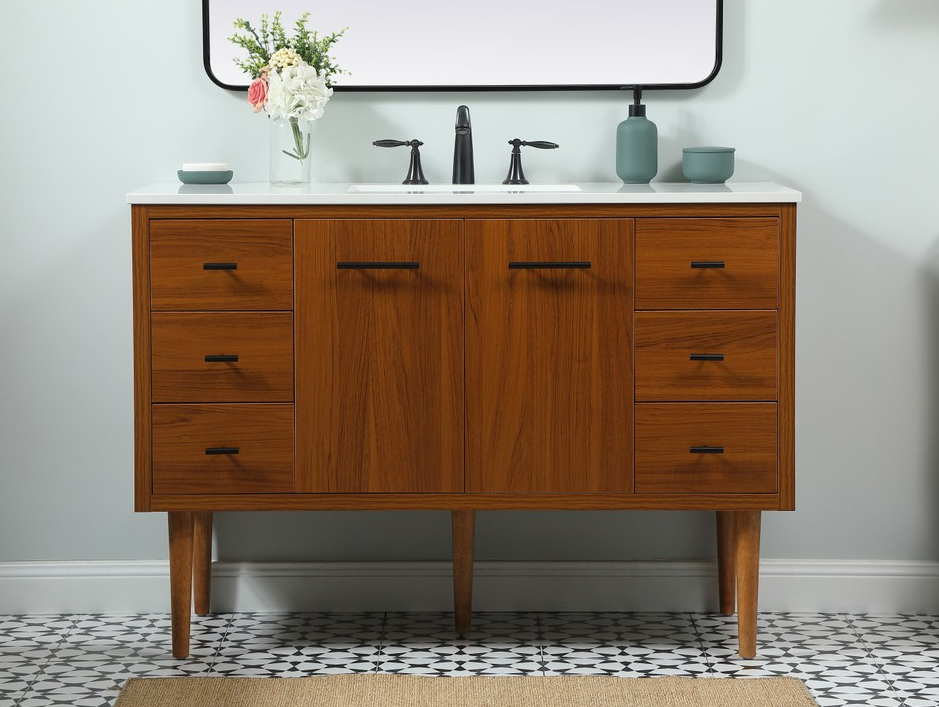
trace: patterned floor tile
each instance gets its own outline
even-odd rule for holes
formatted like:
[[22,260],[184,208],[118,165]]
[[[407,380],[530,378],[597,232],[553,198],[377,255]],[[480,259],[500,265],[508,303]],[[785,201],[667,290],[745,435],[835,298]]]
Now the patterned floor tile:
[[690,615],[679,614],[625,613],[572,613],[541,614],[540,618],[543,646],[545,675],[577,674],[612,675],[628,677],[642,677],[652,675],[692,676],[707,674],[709,666],[694,629]]
[[13,616],[0,616],[0,656],[12,654],[17,655],[27,650],[44,649],[51,651],[63,641],[72,629],[74,624],[73,617],[58,615]]
[[712,674],[730,677],[757,677],[790,676],[803,680],[820,705],[877,705],[881,707],[899,707],[903,702],[866,648],[860,641],[848,617],[837,614],[759,614],[757,630],[757,657],[743,660],[738,654],[736,618],[713,614],[696,616],[695,621],[710,662]]
[[40,674],[42,670],[41,665],[33,663],[21,663],[14,665],[0,665],[0,705],[15,704],[20,697],[27,692],[30,686]]
[[374,614],[236,614],[193,618],[192,657],[177,661],[170,656],[170,621],[168,615],[80,616],[0,616],[0,707],[47,707],[55,705],[102,707],[112,704],[128,677],[189,675],[294,676],[340,672],[390,672],[437,675],[598,674],[625,675],[710,675],[739,677],[789,675],[803,679],[820,706],[923,707],[939,705],[939,616],[804,614],[760,614],[758,628],[758,656],[748,661],[737,656],[736,618],[712,614],[544,613],[476,613],[469,636],[456,636],[451,613]]
[[471,632],[461,637],[454,632],[453,614],[445,612],[427,613],[389,614],[386,619],[379,671],[391,673],[435,675],[509,675],[542,674],[537,615],[511,612],[488,613],[473,613]]
[[[144,615],[84,615],[76,617],[75,626],[54,652],[54,659],[63,660],[82,658],[93,660],[112,660],[122,662],[158,661],[172,659],[171,618],[165,614],[148,614]],[[192,616],[190,634],[190,656],[201,661],[210,660],[217,652],[228,629],[229,616]]]
[[42,707],[46,705],[76,705],[82,707],[99,707],[112,703],[118,694],[123,681],[118,682],[110,675],[104,672],[86,668],[78,668],[65,664],[61,664],[54,666],[46,666],[41,675],[32,683],[19,704],[23,707]]
[[871,656],[897,695],[908,705],[939,705],[939,618],[931,616],[903,615],[890,614],[880,615],[851,616],[851,621],[857,632],[861,643],[868,647]]
[[926,644],[939,648],[939,616],[884,614],[869,614],[849,617],[852,624],[865,642],[879,644],[892,643],[896,641],[905,641]]
[[334,613],[259,614],[233,614],[225,641],[212,666],[212,674],[251,677],[292,677],[316,674],[373,672],[377,667],[384,617],[381,613],[362,614]]

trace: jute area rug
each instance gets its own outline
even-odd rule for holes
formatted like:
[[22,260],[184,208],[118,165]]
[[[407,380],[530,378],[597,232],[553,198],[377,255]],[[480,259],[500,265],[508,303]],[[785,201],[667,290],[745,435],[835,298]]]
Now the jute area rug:
[[128,681],[114,707],[634,707],[818,707],[802,682],[794,678],[625,678],[594,676],[521,677],[435,677],[368,674],[364,675],[336,675],[296,678],[133,678]]

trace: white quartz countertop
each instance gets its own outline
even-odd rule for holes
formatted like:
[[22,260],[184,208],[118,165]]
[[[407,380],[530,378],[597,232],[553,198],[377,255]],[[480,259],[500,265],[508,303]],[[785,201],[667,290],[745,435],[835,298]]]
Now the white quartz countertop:
[[279,187],[266,183],[232,183],[225,185],[186,185],[176,182],[158,183],[126,194],[128,204],[217,205],[357,205],[480,204],[582,204],[757,203],[801,202],[801,192],[770,182],[731,182],[723,184],[703,184],[654,182],[648,185],[627,185],[620,183],[576,183],[509,187],[498,184],[409,186],[385,184],[314,183],[300,187]]

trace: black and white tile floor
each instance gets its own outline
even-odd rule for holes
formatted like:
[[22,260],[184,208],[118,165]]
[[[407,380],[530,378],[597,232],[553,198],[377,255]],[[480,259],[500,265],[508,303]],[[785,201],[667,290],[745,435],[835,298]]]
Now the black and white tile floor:
[[466,637],[454,637],[450,613],[270,614],[236,613],[193,618],[191,658],[179,661],[170,656],[170,623],[168,615],[56,615],[0,616],[0,707],[40,707],[48,705],[111,706],[125,680],[133,676],[298,676],[345,672],[380,672],[434,675],[532,675],[592,674],[626,676],[712,676],[745,677],[790,675],[803,679],[821,706],[851,705],[927,707],[939,705],[939,616],[761,613],[757,659],[743,660],[736,656],[736,619],[713,614],[591,613],[475,613],[473,633]]

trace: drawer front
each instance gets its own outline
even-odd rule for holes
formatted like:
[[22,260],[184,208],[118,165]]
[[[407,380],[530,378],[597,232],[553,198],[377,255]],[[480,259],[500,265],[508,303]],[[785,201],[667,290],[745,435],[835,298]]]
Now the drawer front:
[[777,316],[775,311],[729,311],[707,312],[669,311],[665,312],[637,312],[636,317],[636,399],[643,401],[775,401],[777,397]]
[[168,311],[205,310],[291,310],[293,306],[292,259],[292,222],[288,220],[194,220],[151,220],[150,225],[150,285],[152,310]]
[[636,309],[775,309],[778,305],[779,234],[777,218],[700,219],[638,219],[636,225]]
[[151,318],[152,364],[152,402],[288,402],[293,400],[293,315],[289,313],[269,313],[154,313]]
[[294,432],[293,404],[243,404],[239,405],[154,405],[152,411],[152,434],[153,494],[287,493],[294,491]]
[[635,469],[636,489],[637,493],[775,493],[777,489],[777,408],[775,403],[646,404],[636,405],[635,444],[636,448]]

